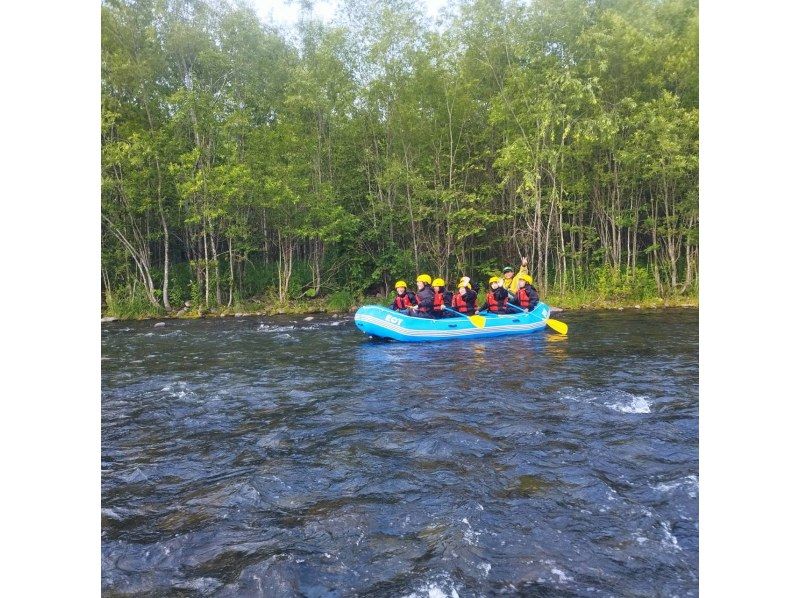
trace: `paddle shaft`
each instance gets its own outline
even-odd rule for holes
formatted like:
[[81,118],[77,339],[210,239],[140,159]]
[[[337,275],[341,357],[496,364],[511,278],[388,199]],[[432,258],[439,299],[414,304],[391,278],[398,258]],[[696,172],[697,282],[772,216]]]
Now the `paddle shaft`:
[[469,319],[469,316],[458,311],[452,309],[445,306],[443,306],[443,309],[450,312],[454,313],[458,315],[466,318]]
[[[524,309],[517,306],[509,302],[505,304],[507,305],[505,306],[509,306],[513,307],[521,312],[522,312],[526,311]],[[475,312],[478,313],[489,313],[491,312],[481,311],[479,312]]]
[[452,311],[458,315],[464,316],[469,320],[471,324],[477,328],[484,328],[486,319],[482,316],[476,315],[469,316],[467,315],[443,306],[447,311]]
[[[548,326],[560,334],[566,335],[568,328],[566,324],[557,320],[549,318],[544,321]],[[514,308],[521,312],[526,311],[522,308],[509,302],[510,303],[505,304]]]

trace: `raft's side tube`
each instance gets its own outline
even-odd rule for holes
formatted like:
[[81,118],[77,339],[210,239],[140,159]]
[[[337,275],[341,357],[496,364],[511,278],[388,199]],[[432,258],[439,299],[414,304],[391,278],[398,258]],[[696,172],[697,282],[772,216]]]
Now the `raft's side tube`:
[[406,342],[418,342],[442,340],[452,340],[462,338],[486,338],[517,334],[524,334],[546,328],[545,322],[550,312],[549,306],[540,302],[532,312],[526,313],[501,315],[487,314],[485,327],[478,328],[466,318],[448,318],[434,319],[413,317],[379,306],[363,306],[355,313],[355,324],[364,334]]

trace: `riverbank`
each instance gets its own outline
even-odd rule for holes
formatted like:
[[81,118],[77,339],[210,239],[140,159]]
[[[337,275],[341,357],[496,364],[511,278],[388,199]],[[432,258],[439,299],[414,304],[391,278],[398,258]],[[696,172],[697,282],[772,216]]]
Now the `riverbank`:
[[[340,314],[355,311],[357,306],[344,303],[340,300],[318,299],[305,299],[283,304],[278,303],[250,302],[228,306],[205,308],[196,308],[189,305],[170,312],[150,306],[138,311],[117,312],[104,310],[101,321],[114,321],[164,319],[192,319],[214,317],[230,317],[291,315]],[[551,307],[566,311],[576,311],[674,308],[687,307],[699,308],[699,298],[695,296],[659,297],[635,300],[584,295],[551,295],[544,299]],[[380,297],[365,297],[357,305],[386,303]]]
[[657,297],[642,299],[630,299],[601,297],[582,295],[567,295],[563,296],[551,295],[544,300],[551,306],[557,306],[565,310],[590,310],[625,309],[655,309],[660,308],[699,307],[699,296],[691,296]]

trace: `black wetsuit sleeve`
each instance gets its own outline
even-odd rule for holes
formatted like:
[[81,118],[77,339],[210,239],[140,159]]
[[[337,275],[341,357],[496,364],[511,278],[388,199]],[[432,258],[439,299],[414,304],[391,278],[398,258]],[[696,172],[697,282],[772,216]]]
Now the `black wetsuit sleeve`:
[[468,312],[473,312],[477,311],[477,305],[476,307],[477,297],[477,293],[473,290],[468,290],[464,297],[467,307]]
[[433,292],[426,292],[424,290],[417,294],[416,298],[418,306],[423,309],[427,309],[430,312],[433,308]]

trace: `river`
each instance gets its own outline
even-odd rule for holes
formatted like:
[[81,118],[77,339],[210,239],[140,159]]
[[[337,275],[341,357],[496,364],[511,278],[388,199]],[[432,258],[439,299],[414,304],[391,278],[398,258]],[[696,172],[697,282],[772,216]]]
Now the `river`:
[[698,592],[698,311],[694,309],[567,312],[556,315],[571,326],[567,338],[548,331],[489,340],[410,344],[368,340],[348,317],[253,317],[169,321],[158,329],[150,322],[114,322],[102,327],[102,593],[203,596],[350,596],[463,597],[501,594],[539,596],[696,596]]

